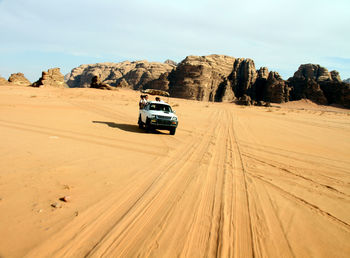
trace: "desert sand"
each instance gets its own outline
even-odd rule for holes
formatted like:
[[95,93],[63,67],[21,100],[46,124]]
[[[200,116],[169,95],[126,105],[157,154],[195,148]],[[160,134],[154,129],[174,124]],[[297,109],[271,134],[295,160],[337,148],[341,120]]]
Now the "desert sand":
[[[139,93],[130,90],[106,91],[91,89],[67,89],[16,87],[0,86],[0,257],[224,257],[350,257],[350,110],[321,106],[306,101],[292,102],[272,107],[245,107],[227,103],[211,103],[169,98],[165,98],[175,109],[179,118],[179,126],[175,136],[160,130],[148,134],[137,127]],[[59,201],[64,195],[69,197],[68,202]]]

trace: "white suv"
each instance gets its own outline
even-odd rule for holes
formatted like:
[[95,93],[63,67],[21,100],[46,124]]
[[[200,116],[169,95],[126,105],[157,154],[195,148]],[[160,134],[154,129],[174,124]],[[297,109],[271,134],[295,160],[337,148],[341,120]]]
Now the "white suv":
[[175,114],[170,105],[164,102],[154,101],[149,101],[142,110],[140,108],[138,122],[139,128],[143,128],[145,127],[148,132],[151,129],[160,129],[169,130],[171,135],[175,134],[178,123],[178,118]]

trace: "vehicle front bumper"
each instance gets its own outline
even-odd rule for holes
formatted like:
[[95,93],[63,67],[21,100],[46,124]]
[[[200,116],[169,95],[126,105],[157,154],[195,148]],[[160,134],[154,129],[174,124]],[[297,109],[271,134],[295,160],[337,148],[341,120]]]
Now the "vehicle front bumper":
[[158,118],[154,118],[150,120],[150,125],[155,128],[164,129],[176,128],[178,125],[178,121],[176,120],[160,119]]

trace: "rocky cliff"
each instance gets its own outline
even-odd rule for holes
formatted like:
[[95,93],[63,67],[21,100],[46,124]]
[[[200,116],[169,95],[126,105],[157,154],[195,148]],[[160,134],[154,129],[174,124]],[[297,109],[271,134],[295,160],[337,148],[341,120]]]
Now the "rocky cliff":
[[[169,74],[168,78],[170,83],[169,85],[169,89],[171,96],[183,98],[210,101],[223,101],[221,100],[232,101],[235,97],[231,83],[227,78],[232,74],[236,59],[232,57],[215,55],[205,56],[201,57],[197,56],[188,56]],[[243,58],[240,63],[244,62]]]
[[313,101],[320,104],[336,104],[341,105],[346,107],[350,107],[350,85],[341,81],[338,71],[333,71],[329,72],[326,68],[313,64],[305,64],[300,66],[298,70],[295,72],[294,76],[288,79],[288,82],[291,87],[291,92],[289,100],[297,100],[305,98]]
[[164,73],[169,72],[174,69],[175,65],[168,63],[163,63],[143,61],[136,61],[134,62],[126,61],[119,63],[99,63],[91,65],[82,65],[72,70],[67,79],[67,84],[71,87],[90,87],[91,80],[95,76],[99,76],[101,82],[108,84],[112,86],[129,87],[135,89],[143,88],[143,86],[150,83],[151,81],[156,80]]
[[[265,101],[266,102],[279,103],[286,102],[289,100],[289,96],[290,88],[287,84],[277,72],[270,72],[267,79],[266,78],[266,83],[261,100]],[[258,100],[260,99],[255,99]]]
[[233,101],[237,99],[239,103],[247,103],[253,104],[261,101],[265,102],[282,103],[292,100],[309,99],[319,104],[338,104],[346,107],[350,107],[350,85],[341,81],[338,71],[329,71],[320,65],[310,64],[301,65],[294,75],[286,81],[276,72],[270,71],[265,67],[256,70],[253,60],[249,59],[235,58],[226,56],[212,55],[203,57],[193,56],[188,57],[179,64],[168,76],[169,84],[169,89],[171,96],[192,99],[208,101]]
[[83,65],[74,69],[67,76],[67,82],[70,87],[89,87],[93,76],[99,76],[101,82],[117,87],[125,87],[135,89],[155,89],[167,91],[174,97],[206,101],[229,102],[234,102],[250,104],[268,102],[279,103],[306,98],[320,104],[337,104],[350,107],[349,84],[342,82],[338,72],[334,71],[329,72],[326,68],[315,64],[305,64],[300,66],[293,76],[287,80],[283,80],[279,74],[264,67],[257,70],[253,60],[222,55],[210,55],[208,56],[188,56],[178,64],[169,60],[164,63],[141,61],[131,62],[127,61],[120,63],[103,63],[91,65]]
[[236,58],[220,55],[212,55],[208,56],[190,56],[181,62],[177,67],[168,77],[170,84],[169,88],[171,96],[185,98],[208,101],[224,101],[231,102],[244,97],[244,104],[250,99],[256,101],[260,101],[275,102],[279,103],[288,101],[289,93],[289,87],[276,72],[268,72],[267,68],[263,67],[258,70],[255,67],[254,61],[250,59]]

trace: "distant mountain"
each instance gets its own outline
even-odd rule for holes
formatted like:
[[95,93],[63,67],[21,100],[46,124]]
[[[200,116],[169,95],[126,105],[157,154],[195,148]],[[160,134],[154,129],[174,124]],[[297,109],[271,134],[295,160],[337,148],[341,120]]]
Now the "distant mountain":
[[152,62],[144,61],[126,61],[118,63],[100,63],[88,65],[82,65],[76,68],[72,69],[71,73],[66,75],[66,81],[69,87],[90,87],[91,81],[94,76],[98,76],[101,82],[113,86],[128,87],[134,89],[142,88],[149,82],[159,78],[163,74],[171,71],[175,68],[175,64]]
[[350,78],[343,80],[343,82],[348,83],[350,84]]
[[168,59],[163,63],[172,65],[177,66],[177,63],[175,61]]

